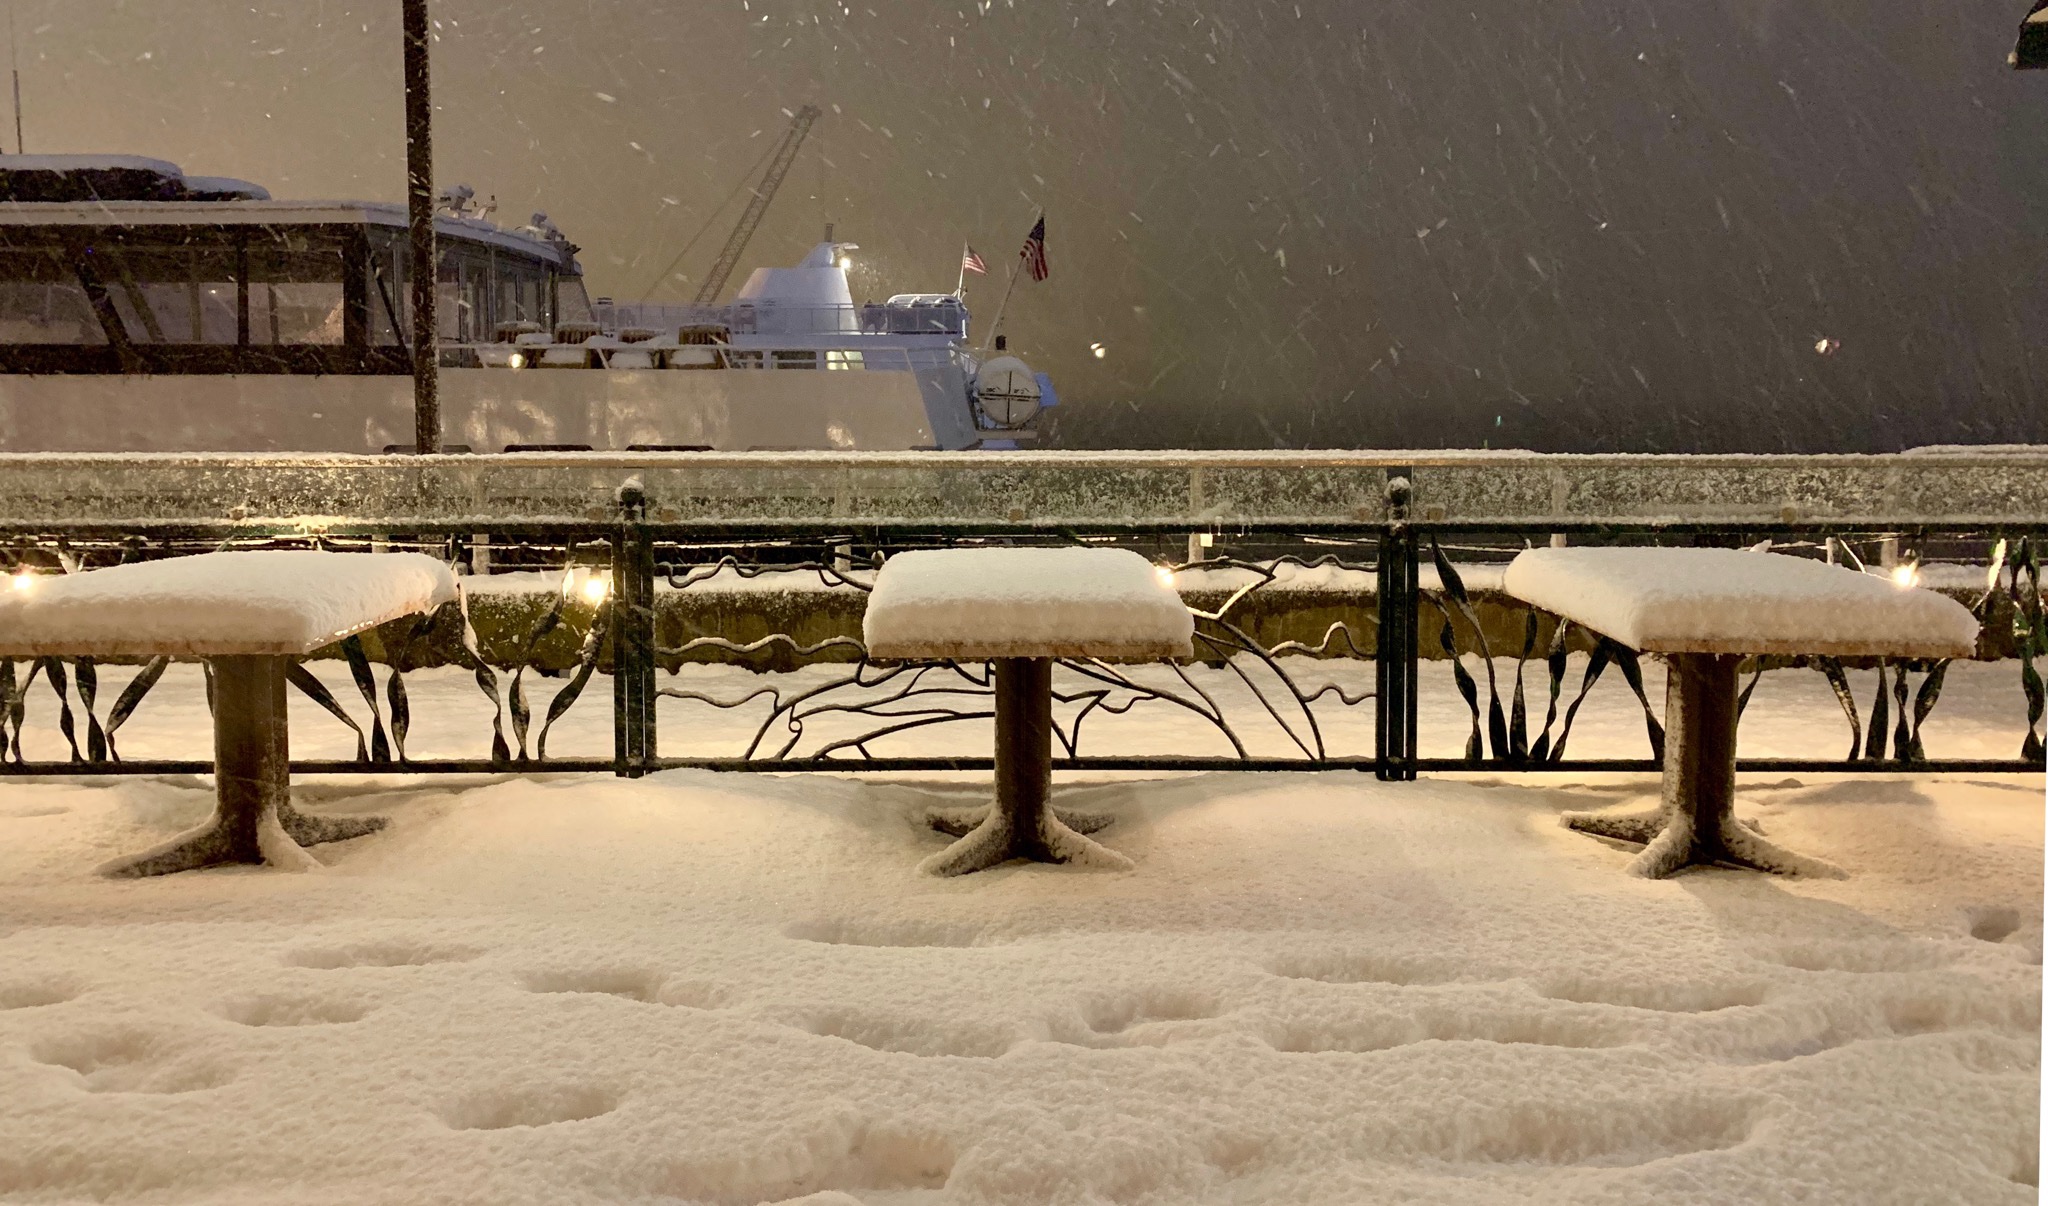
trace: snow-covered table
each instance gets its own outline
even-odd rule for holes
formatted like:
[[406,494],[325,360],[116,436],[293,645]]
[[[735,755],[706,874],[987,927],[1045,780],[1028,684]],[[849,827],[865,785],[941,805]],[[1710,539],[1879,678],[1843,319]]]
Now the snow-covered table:
[[1143,661],[1192,656],[1193,620],[1169,580],[1144,558],[1127,550],[1092,548],[973,548],[910,552],[891,558],[878,572],[862,625],[869,656],[885,660],[989,661],[993,664],[995,703],[995,801],[984,819],[952,845],[925,861],[920,870],[937,875],[959,875],[991,867],[1014,858],[1061,863],[1079,861],[1127,867],[1129,861],[1095,843],[1049,806],[1052,720],[1051,670],[1055,658],[1076,657],[1108,661]]
[[1761,552],[1694,548],[1540,548],[1521,552],[1506,571],[1504,588],[1515,597],[1637,650],[1669,655],[1662,803],[1654,810],[1632,814],[1566,813],[1565,824],[1580,831],[1646,845],[1629,870],[1656,879],[1691,865],[1720,862],[1786,873],[1837,874],[1829,864],[1784,850],[1733,818],[1739,663],[1744,655],[1770,654],[1931,658],[1969,657],[1974,653],[1979,624],[1963,605],[1932,591],[1812,560]]
[[431,611],[455,596],[455,579],[445,565],[423,554],[353,554],[282,550],[215,553],[131,564],[71,575],[24,577],[0,597],[0,656],[176,656],[205,658],[211,665],[217,807],[208,822],[151,851],[104,865],[102,873],[123,876],[155,875],[225,863],[309,864],[302,846],[358,836],[381,827],[381,818],[341,820],[305,816],[291,807],[286,696],[290,660],[392,619]]

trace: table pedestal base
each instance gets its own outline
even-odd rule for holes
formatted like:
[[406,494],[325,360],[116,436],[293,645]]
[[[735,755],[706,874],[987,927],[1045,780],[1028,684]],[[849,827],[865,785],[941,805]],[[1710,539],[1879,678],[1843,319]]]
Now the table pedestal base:
[[277,656],[227,656],[212,658],[217,804],[210,820],[152,850],[103,865],[101,874],[120,877],[154,876],[218,865],[268,863],[294,869],[319,865],[301,847],[360,836],[383,828],[384,818],[319,818],[299,813],[290,802],[286,658]]
[[1720,864],[1771,872],[1836,877],[1843,873],[1825,861],[1786,851],[1733,816],[1739,656],[1712,654],[1677,654],[1670,657],[1661,806],[1654,810],[1627,814],[1565,813],[1562,820],[1571,829],[1646,846],[1627,870],[1645,878],[1665,878],[1689,866]]
[[1107,819],[1069,814],[1077,823],[1073,828],[1049,805],[1051,738],[1051,658],[1007,658],[994,661],[995,697],[995,802],[983,819],[956,842],[920,863],[919,870],[930,875],[954,876],[986,869],[1013,859],[1055,863],[1079,863],[1127,870],[1132,862],[1083,835],[1107,824]]

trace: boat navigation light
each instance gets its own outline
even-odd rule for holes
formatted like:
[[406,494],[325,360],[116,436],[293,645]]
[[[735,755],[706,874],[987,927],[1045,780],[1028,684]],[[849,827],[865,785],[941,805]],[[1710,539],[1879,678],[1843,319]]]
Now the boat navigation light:
[[1902,562],[1891,570],[1890,577],[1894,585],[1902,590],[1912,588],[1918,584],[1919,575],[1916,564],[1911,562]]
[[838,266],[842,271],[850,269],[852,261],[850,256],[841,255]]
[[1106,347],[1099,342],[1094,342],[1089,346],[1094,357],[1098,359],[1102,359],[1106,357],[1107,351]]
[[525,367],[526,359],[523,353],[515,351],[510,354],[507,361],[509,367],[516,370]]
[[1175,572],[1168,566],[1158,564],[1155,568],[1155,574],[1162,586],[1173,589],[1175,582]]
[[25,592],[31,590],[35,584],[36,575],[26,566],[24,566],[13,575],[13,589],[18,592]]
[[590,604],[599,604],[603,602],[609,593],[609,583],[607,579],[601,576],[593,574],[585,580],[581,589],[584,597]]

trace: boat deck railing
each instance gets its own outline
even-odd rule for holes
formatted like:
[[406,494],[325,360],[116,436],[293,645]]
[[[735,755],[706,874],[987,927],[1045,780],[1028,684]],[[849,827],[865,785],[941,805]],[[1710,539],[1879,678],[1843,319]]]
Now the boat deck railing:
[[790,335],[848,334],[857,335],[919,335],[967,338],[969,318],[963,305],[891,306],[882,304],[810,306],[742,301],[719,307],[647,303],[600,306],[595,309],[599,324],[614,331],[635,328],[672,334],[682,327],[723,327],[735,334]]
[[551,343],[443,345],[440,362],[447,368],[650,370],[779,370],[908,372],[946,362],[954,353],[949,349],[908,349],[900,347],[817,348],[733,347],[726,345],[688,345],[670,338],[628,343],[605,337],[580,343]]

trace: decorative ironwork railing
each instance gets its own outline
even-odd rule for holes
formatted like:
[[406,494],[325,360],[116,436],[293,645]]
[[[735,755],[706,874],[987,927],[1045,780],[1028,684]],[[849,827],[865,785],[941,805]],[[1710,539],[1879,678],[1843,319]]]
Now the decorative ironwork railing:
[[[1974,757],[1930,757],[1923,731],[1953,680],[1952,663],[1761,658],[1746,668],[1745,707],[1766,676],[1804,675],[1824,684],[1851,731],[1846,756],[1746,758],[1750,769],[2038,771],[2045,692],[2036,662],[2048,652],[2038,563],[2048,521],[2034,515],[2037,486],[1985,488],[1976,506],[2008,500],[1999,516],[1869,524],[1783,515],[1568,523],[1440,517],[1419,505],[1408,470],[1379,469],[1380,502],[1367,513],[1332,495],[1312,522],[1247,520],[1211,533],[1215,552],[1187,561],[1200,544],[1163,520],[1038,523],[978,515],[974,522],[746,520],[762,503],[731,499],[692,519],[632,481],[599,513],[507,520],[419,505],[406,518],[271,522],[243,519],[0,518],[15,570],[53,572],[235,544],[419,547],[494,571],[467,576],[459,604],[350,639],[290,676],[354,756],[299,758],[301,772],[657,771],[665,768],[887,770],[986,768],[994,686],[981,663],[885,664],[868,659],[857,628],[875,557],[902,548],[973,541],[1123,542],[1169,567],[1198,619],[1194,660],[1132,666],[1069,658],[1056,670],[1056,765],[1091,770],[1346,768],[1402,780],[1436,769],[1523,772],[1654,769],[1662,737],[1653,668],[1628,649],[1512,603],[1485,580],[1512,550],[1570,527],[1576,540],[1733,542],[1769,538],[1853,560],[1858,546],[1911,560],[1916,550],[1973,566],[1968,600],[1986,626],[1985,650],[2008,658],[2012,748]],[[204,679],[163,659],[120,668],[88,657],[0,661],[0,771],[21,775],[204,772],[190,742],[133,736],[159,699],[204,691]],[[1641,716],[1640,744],[1584,756],[1586,716],[1618,705]],[[457,492],[446,482],[420,487],[439,499]],[[1874,686],[1859,700],[1854,681],[1875,671]],[[332,745],[302,723],[309,750]]]

